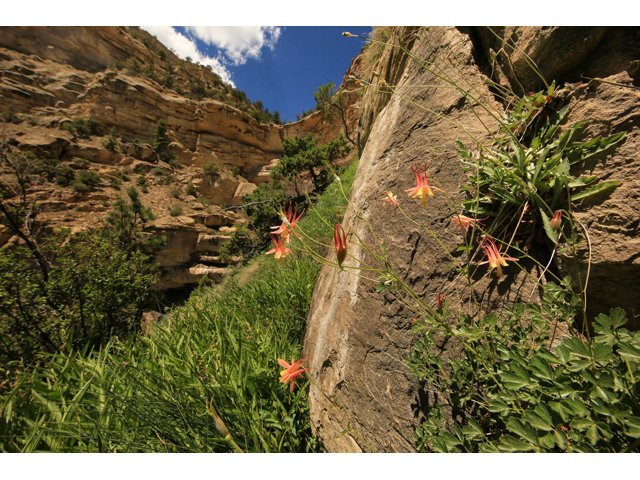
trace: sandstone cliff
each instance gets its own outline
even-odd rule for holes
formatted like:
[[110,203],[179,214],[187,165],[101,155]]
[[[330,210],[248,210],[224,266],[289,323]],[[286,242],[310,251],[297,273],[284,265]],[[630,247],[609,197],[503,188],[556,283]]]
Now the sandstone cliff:
[[[47,184],[34,185],[31,194],[41,206],[38,220],[46,226],[64,226],[74,231],[98,224],[105,216],[113,201],[132,185],[143,191],[142,202],[153,210],[156,230],[168,237],[168,244],[156,259],[169,271],[158,287],[169,288],[199,281],[204,275],[217,280],[226,272],[218,257],[219,247],[243,216],[223,208],[242,205],[242,197],[269,179],[269,173],[282,154],[282,138],[312,133],[324,141],[338,136],[342,126],[318,113],[290,125],[260,123],[250,114],[255,112],[246,97],[221,82],[218,76],[203,66],[181,60],[148,33],[136,27],[1,27],[0,32],[0,113],[5,121],[2,125],[4,138],[13,148],[72,167],[98,173],[102,179],[92,192],[79,193],[66,186]],[[170,164],[159,159],[151,146],[158,120],[165,122],[169,150],[178,162]],[[87,134],[77,134],[78,119],[96,130]],[[120,138],[114,148],[104,146],[110,131]],[[352,129],[357,122],[357,108],[348,105]],[[209,175],[202,170],[206,164],[217,166],[215,173]],[[0,240],[8,236],[0,232]]]
[[[637,286],[640,282],[638,227],[640,220],[636,180],[640,174],[637,151],[640,134],[637,124],[640,107],[639,81],[640,33],[637,28],[493,28],[517,47],[512,48],[501,42],[487,29],[400,27],[392,30],[389,42],[405,44],[413,56],[431,65],[439,59],[437,75],[420,67],[396,49],[385,47],[366,81],[372,83],[362,102],[359,131],[362,153],[350,200],[364,213],[360,220],[351,211],[344,216],[343,227],[352,229],[367,245],[375,242],[368,223],[380,238],[386,240],[390,260],[405,282],[428,303],[435,304],[435,293],[444,289],[457,310],[465,311],[466,299],[443,248],[452,251],[462,239],[443,196],[431,197],[425,211],[401,193],[416,185],[409,166],[429,160],[429,175],[459,201],[458,186],[465,180],[455,142],[459,140],[470,146],[461,126],[483,142],[488,142],[487,130],[498,129],[494,118],[467,102],[457,89],[448,88],[442,78],[465,78],[467,87],[498,112],[504,110],[485,78],[522,92],[540,90],[542,81],[527,68],[527,61],[535,60],[545,78],[567,86],[562,95],[571,106],[567,125],[585,119],[592,120],[582,134],[584,139],[625,131],[627,139],[621,146],[576,169],[623,183],[614,192],[577,206],[577,216],[589,229],[592,249],[587,311],[589,320],[616,305],[625,309],[637,329],[640,301]],[[310,312],[305,347],[317,380],[327,395],[334,397],[355,430],[379,452],[414,452],[413,432],[422,422],[425,409],[439,403],[437,390],[413,378],[403,360],[417,339],[411,330],[413,313],[393,295],[376,293],[375,284],[331,267],[324,267],[317,283]],[[538,301],[538,290],[527,275],[514,268],[500,282],[481,271],[473,277],[477,291],[484,292],[481,303],[490,312],[517,301]],[[357,452],[367,449],[348,435],[340,436],[345,424],[317,388],[310,387],[311,424],[330,452]],[[380,200],[391,189],[414,218],[421,220],[443,241],[442,247],[422,230],[389,213]],[[349,253],[363,262],[374,262],[370,254],[351,243]],[[586,273],[589,253],[585,244],[579,254],[580,268]],[[452,343],[443,347],[443,359],[457,355],[459,347]],[[562,275],[572,273],[571,267],[560,259],[556,265]],[[524,267],[537,277],[542,272],[533,264]],[[390,95],[385,85],[394,85],[396,95]],[[344,263],[355,266],[353,258]]]

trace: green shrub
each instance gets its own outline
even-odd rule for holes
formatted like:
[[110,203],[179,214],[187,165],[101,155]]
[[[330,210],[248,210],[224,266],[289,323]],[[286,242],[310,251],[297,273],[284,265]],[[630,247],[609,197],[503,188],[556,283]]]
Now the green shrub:
[[170,216],[172,216],[173,217],[182,215],[183,211],[182,208],[178,207],[173,207],[175,208],[170,208]]
[[120,190],[122,183],[121,179],[116,177],[112,177],[111,179],[110,177],[110,186],[115,190]]
[[82,182],[78,180],[76,180],[71,184],[72,190],[76,193],[85,194],[91,191],[91,187]]
[[93,171],[89,170],[82,170],[78,173],[77,180],[80,182],[90,187],[94,187],[100,184],[101,180],[101,176],[97,173]]
[[112,128],[109,134],[106,139],[103,140],[102,144],[107,150],[116,151],[116,150],[118,146],[118,140],[115,134],[115,127],[112,127]]
[[150,173],[153,175],[157,176],[161,176],[165,175],[165,171],[163,168],[157,167],[155,168],[153,168]]
[[103,125],[96,121],[92,120],[87,120],[81,117],[75,117],[71,123],[65,124],[63,128],[73,134],[78,136],[82,138],[88,138],[93,135],[100,135],[104,129]]
[[186,185],[185,190],[186,195],[197,197],[197,192],[194,186],[191,182],[190,182]]
[[173,158],[171,158],[168,162],[173,171],[174,170],[179,170],[183,168],[184,168],[184,166],[180,161],[180,160]]
[[181,191],[179,188],[174,188],[173,190],[172,188],[170,195],[174,198],[179,199],[182,192]]
[[220,168],[218,164],[213,161],[210,161],[205,164],[202,168],[205,174],[210,175],[208,176],[214,177],[218,176],[220,173]]
[[55,170],[55,181],[58,185],[65,186],[69,185],[75,178],[77,172],[72,167],[65,165],[60,165]]

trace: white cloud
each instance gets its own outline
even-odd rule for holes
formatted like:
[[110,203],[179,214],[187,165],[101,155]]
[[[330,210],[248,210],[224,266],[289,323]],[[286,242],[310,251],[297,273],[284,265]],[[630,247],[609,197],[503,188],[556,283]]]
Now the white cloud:
[[161,43],[170,48],[182,59],[189,57],[195,62],[205,65],[211,65],[213,71],[220,75],[223,81],[235,88],[227,65],[242,65],[250,58],[258,59],[263,49],[268,48],[273,51],[281,33],[280,27],[258,26],[233,27],[189,26],[184,28],[189,34],[207,44],[219,49],[222,53],[214,57],[206,56],[198,50],[196,41],[178,32],[169,26],[140,27],[156,36]]
[[159,41],[168,48],[172,49],[180,58],[184,59],[189,56],[193,62],[198,62],[203,65],[211,65],[213,71],[219,75],[224,82],[235,88],[235,84],[231,79],[231,74],[224,64],[224,61],[219,58],[214,58],[201,54],[196,45],[195,41],[186,37],[169,26],[150,26],[141,28],[156,36]]
[[185,28],[189,33],[206,43],[216,47],[223,51],[226,56],[236,65],[244,64],[248,58],[259,58],[264,47],[274,50],[282,30],[278,27],[253,26],[231,27],[191,26]]

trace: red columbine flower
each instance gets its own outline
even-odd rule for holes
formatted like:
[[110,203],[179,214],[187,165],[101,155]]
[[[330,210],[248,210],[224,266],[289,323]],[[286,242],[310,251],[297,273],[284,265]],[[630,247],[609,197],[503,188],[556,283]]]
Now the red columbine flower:
[[[415,169],[413,165],[411,168],[413,170],[416,180],[417,184],[415,188],[407,190],[409,196],[412,196],[413,198],[420,197],[422,201],[422,208],[426,208],[426,197],[434,195],[431,188],[428,183],[427,178],[426,169],[427,161],[425,161],[424,170],[423,176],[421,170],[414,161]],[[435,187],[433,189],[441,190]]]
[[502,266],[508,266],[505,260],[515,261],[519,261],[518,259],[509,257],[502,257],[497,248],[493,240],[487,237],[483,237],[482,242],[478,238],[478,242],[487,255],[488,256],[488,260],[479,264],[480,265],[484,264],[489,263],[490,269],[497,268],[497,276],[499,279],[502,275]]
[[[347,253],[347,241],[345,232],[340,224],[336,224],[334,228],[334,242],[338,264],[341,267],[344,260],[345,260]],[[342,233],[342,237],[340,236],[340,232]]]
[[482,220],[486,220],[488,217],[481,219],[474,219],[467,217],[463,215],[456,215],[453,221],[455,223],[463,230],[465,235],[466,235],[470,226],[473,226],[474,222],[479,224]]
[[560,210],[556,210],[554,213],[552,218],[550,222],[550,225],[552,229],[557,231],[561,228],[562,218],[562,213]]
[[294,387],[295,383],[295,379],[304,372],[311,368],[304,369],[300,367],[307,361],[303,361],[306,356],[296,362],[295,363],[293,357],[290,365],[285,361],[281,359],[278,359],[278,363],[286,370],[281,371],[281,375],[280,382],[285,383],[291,382],[290,392],[293,392]]
[[275,248],[265,253],[270,254],[275,253],[275,258],[281,261],[287,255],[293,252],[288,248],[284,247],[282,234],[279,237],[279,241],[276,241],[274,235],[270,233],[270,235],[274,243]]
[[271,229],[275,229],[274,234],[285,235],[287,243],[290,243],[291,239],[291,232],[295,233],[299,238],[301,238],[299,234],[294,231],[297,222],[303,214],[305,210],[302,211],[300,215],[296,218],[297,212],[297,205],[294,213],[292,215],[291,205],[291,201],[289,205],[289,211],[286,215],[286,203],[283,203],[284,209],[280,214],[281,218],[283,222],[280,227],[271,227]]
[[441,291],[436,293],[436,305],[438,309],[439,309],[443,308],[445,299],[445,292],[443,291]]
[[388,191],[383,192],[385,193],[386,197],[381,200],[385,203],[382,204],[386,204],[389,203],[394,205],[395,207],[394,212],[394,216],[398,207],[399,206],[397,202],[397,196],[392,194],[392,192]]

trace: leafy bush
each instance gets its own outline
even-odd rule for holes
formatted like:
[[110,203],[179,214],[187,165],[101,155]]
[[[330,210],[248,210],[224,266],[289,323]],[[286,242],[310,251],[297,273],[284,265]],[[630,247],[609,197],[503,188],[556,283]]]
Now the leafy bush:
[[6,107],[0,115],[0,121],[4,123],[20,123],[22,120],[17,114],[15,110],[12,106],[8,106],[10,107]]
[[102,144],[107,150],[116,151],[116,150],[118,146],[118,140],[115,134],[115,127],[112,127],[112,128],[109,134],[106,139],[103,140]]
[[202,168],[205,174],[210,175],[208,176],[214,177],[218,176],[220,173],[220,168],[218,164],[213,161],[210,161],[205,164]]
[[[155,281],[148,271],[148,258],[142,253],[132,255],[115,248],[106,236],[97,231],[79,234],[64,243],[64,236],[53,238],[46,246],[45,251],[56,251],[56,261],[46,282],[32,264],[29,251],[21,247],[4,247],[0,262],[0,334],[5,339],[0,347],[0,366],[5,369],[22,368],[30,363],[39,361],[42,354],[62,351],[66,348],[80,349],[105,343],[112,335],[124,336],[137,328],[143,307],[148,299]],[[14,367],[9,366],[9,361],[19,361]]]
[[309,134],[305,137],[285,138],[283,142],[284,154],[277,165],[273,168],[270,174],[271,178],[275,179],[281,176],[293,181],[298,194],[298,179],[301,174],[308,173],[311,177],[315,188],[320,190],[324,188],[328,181],[332,162],[345,156],[351,149],[346,140],[341,134],[337,140],[330,141],[323,145],[318,145],[316,138]]
[[[640,357],[640,333],[632,333],[620,327],[626,323],[624,311],[614,308],[609,315],[600,314],[594,326],[597,336],[586,341],[577,337],[567,338],[553,351],[546,344],[550,341],[548,323],[544,316],[555,303],[547,301],[542,304],[514,305],[502,325],[494,315],[486,320],[490,329],[482,332],[467,321],[464,331],[465,356],[459,361],[449,360],[449,374],[446,373],[433,345],[434,338],[428,333],[423,337],[411,363],[418,372],[429,373],[426,379],[451,392],[448,396],[452,407],[463,414],[466,421],[455,424],[454,435],[445,430],[443,409],[435,407],[429,411],[428,420],[416,432],[416,444],[420,449],[441,452],[596,452],[636,451],[640,434],[640,409],[635,397],[640,383],[635,377]],[[432,328],[449,318],[445,308],[439,319],[429,318],[426,323]],[[493,375],[481,367],[482,363],[495,364]],[[491,341],[487,345],[479,341],[481,335]],[[480,394],[485,401],[477,402]],[[424,365],[436,367],[425,370]]]
[[90,187],[94,187],[100,184],[101,180],[101,176],[97,173],[93,171],[87,170],[83,170],[78,173],[77,180],[82,183],[83,183]]
[[178,207],[173,207],[175,208],[170,208],[170,216],[175,217],[175,216],[179,216],[183,214],[182,208]]
[[55,170],[55,181],[58,185],[65,186],[69,185],[75,178],[76,172],[72,167],[64,165],[60,165]]
[[98,122],[91,119],[87,120],[81,117],[75,117],[71,123],[66,123],[63,128],[68,131],[77,136],[81,138],[88,138],[93,135],[100,135],[104,129],[103,125]]

